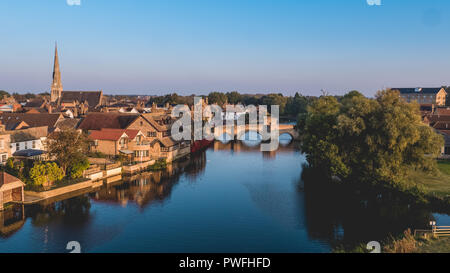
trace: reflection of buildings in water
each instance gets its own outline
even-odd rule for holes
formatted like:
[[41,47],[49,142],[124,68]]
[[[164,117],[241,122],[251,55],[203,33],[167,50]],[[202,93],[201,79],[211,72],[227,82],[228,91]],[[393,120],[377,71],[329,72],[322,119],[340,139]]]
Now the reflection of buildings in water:
[[165,170],[142,173],[137,175],[124,177],[122,183],[114,185],[107,185],[91,195],[94,200],[100,202],[109,202],[119,204],[125,206],[130,202],[135,202],[138,206],[142,208],[150,204],[162,203],[170,197],[173,188],[179,181],[181,175],[187,172],[190,176],[195,175],[206,165],[206,155],[201,155],[194,156],[189,160],[174,162],[172,164],[168,164]]
[[148,172],[126,177],[124,177],[122,183],[114,185],[107,185],[91,195],[94,200],[100,202],[109,202],[119,204],[125,206],[130,202],[134,202],[142,208],[150,204],[158,203],[162,203],[170,197],[173,188],[179,181],[182,174],[186,174],[190,181],[196,181],[196,178],[204,171],[206,164],[206,152],[191,155],[191,158],[187,160],[174,162],[172,164],[168,164],[166,170]]
[[204,174],[206,166],[207,160],[205,151],[202,151],[202,152],[194,154],[191,155],[191,158],[189,163],[184,169],[186,176],[191,183],[195,182],[200,176]]
[[279,145],[279,148],[277,150],[269,152],[261,152],[260,145],[253,145],[254,143],[243,141],[238,140],[236,141],[232,141],[224,143],[220,141],[215,141],[213,147],[215,151],[229,151],[232,153],[238,153],[242,152],[249,153],[261,153],[264,160],[271,160],[275,159],[277,154],[282,153],[295,153],[299,150],[292,148],[295,147],[295,143],[291,143],[287,145]]
[[8,237],[12,236],[15,232],[21,229],[25,222],[25,217],[24,206],[22,205],[13,205],[12,207],[0,212],[0,236],[3,237]]

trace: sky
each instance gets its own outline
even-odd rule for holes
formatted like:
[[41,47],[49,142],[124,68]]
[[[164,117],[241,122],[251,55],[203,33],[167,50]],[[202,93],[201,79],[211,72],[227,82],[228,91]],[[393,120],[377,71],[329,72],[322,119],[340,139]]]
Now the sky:
[[[0,88],[12,92],[41,92],[50,90],[55,41],[57,40],[64,90],[102,90],[107,94],[127,94],[158,95],[176,92],[183,95],[204,94],[214,91],[228,92],[236,90],[243,93],[281,93],[291,96],[297,92],[307,95],[321,95],[323,90],[332,94],[343,94],[351,90],[357,90],[371,97],[378,90],[389,87],[428,87],[450,85],[450,15],[450,0],[380,0],[382,5],[369,5],[367,0],[0,0]],[[79,1],[81,5],[68,5]]]

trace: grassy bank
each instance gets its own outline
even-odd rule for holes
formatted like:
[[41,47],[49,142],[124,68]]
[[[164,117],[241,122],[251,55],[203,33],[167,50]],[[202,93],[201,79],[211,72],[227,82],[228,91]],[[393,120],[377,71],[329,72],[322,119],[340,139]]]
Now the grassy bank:
[[421,242],[419,241],[420,245],[416,248],[416,253],[450,253],[450,238],[441,238],[439,239],[431,239]]
[[410,230],[407,230],[402,237],[397,239],[389,242],[384,248],[384,252],[391,253],[450,253],[450,238],[446,237],[441,238],[433,237],[426,237],[428,238],[420,237],[415,237],[412,235]]
[[[382,249],[381,252],[384,253],[450,253],[450,238],[440,238],[430,237],[432,238],[415,237],[409,229],[400,236],[386,240],[385,242],[381,242]],[[336,248],[332,251],[335,253],[367,253],[371,252],[367,249],[365,244],[362,244],[350,250],[346,250],[343,248]]]
[[428,195],[435,196],[441,198],[445,198],[450,196],[450,161],[438,161],[438,166],[439,172],[435,174],[430,174],[419,171],[411,171],[406,179],[406,183],[410,185],[416,185],[424,191]]

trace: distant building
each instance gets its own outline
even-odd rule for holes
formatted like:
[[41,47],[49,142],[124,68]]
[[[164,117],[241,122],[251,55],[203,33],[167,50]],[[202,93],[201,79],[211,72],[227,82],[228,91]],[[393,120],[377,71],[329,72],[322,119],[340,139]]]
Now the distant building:
[[397,90],[400,92],[400,96],[406,100],[407,102],[411,102],[415,101],[420,104],[434,104],[438,106],[445,106],[446,102],[446,97],[447,93],[444,88],[391,88],[391,90]]
[[103,99],[103,91],[63,91],[63,87],[62,83],[57,46],[55,44],[55,52],[54,61],[53,76],[51,88],[51,102],[58,106],[69,107],[77,107],[83,104],[86,108],[96,108],[102,105]]

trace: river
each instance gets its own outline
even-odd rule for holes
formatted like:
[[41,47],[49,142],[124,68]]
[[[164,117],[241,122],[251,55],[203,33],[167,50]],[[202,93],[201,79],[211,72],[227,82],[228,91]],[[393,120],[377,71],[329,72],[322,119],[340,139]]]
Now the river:
[[238,142],[224,143],[217,141],[210,148],[186,161],[177,163],[163,171],[138,175],[102,187],[95,191],[60,201],[24,207],[17,206],[0,213],[0,252],[69,252],[65,247],[70,240],[80,242],[82,252],[269,252],[328,252],[341,244],[354,244],[385,238],[389,232],[400,232],[409,227],[421,228],[431,219],[437,219],[441,225],[450,225],[450,218],[446,215],[433,214],[426,210],[416,210],[403,206],[394,208],[381,205],[368,205],[363,202],[350,201],[336,193],[323,194],[305,189],[304,184],[301,180],[302,164],[306,162],[305,157],[293,144],[284,143],[276,153],[260,152],[257,144]]

